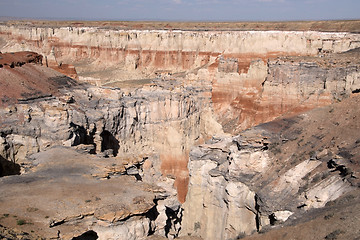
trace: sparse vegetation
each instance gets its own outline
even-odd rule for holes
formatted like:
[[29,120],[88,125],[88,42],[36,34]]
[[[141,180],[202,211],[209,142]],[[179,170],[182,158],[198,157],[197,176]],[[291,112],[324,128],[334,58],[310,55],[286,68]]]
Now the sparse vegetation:
[[30,207],[26,209],[28,210],[26,211],[31,212],[35,212],[39,210],[38,208]]
[[199,230],[197,229],[201,229],[201,227],[200,222],[195,222],[194,225],[194,231]]
[[325,216],[324,217],[325,220],[327,220],[333,217],[334,215],[334,213],[331,213]]
[[338,229],[334,231],[329,234],[324,238],[327,240],[333,240],[337,239],[340,234],[345,233],[341,230]]
[[[100,26],[104,28],[127,29],[172,29],[195,30],[210,30],[214,29],[219,30],[278,30],[307,31],[309,30],[318,31],[358,32],[359,20],[343,21],[344,20],[322,21],[300,21],[278,22],[208,22],[200,25],[198,22],[175,22],[177,21],[170,22],[162,21],[164,22],[144,21],[86,21],[54,21],[32,20],[32,24],[36,26],[59,27],[72,25],[82,27],[86,26],[89,27],[96,27]],[[24,24],[23,22],[14,20],[9,22],[13,24],[20,25]]]
[[21,219],[17,220],[17,225],[21,226],[22,225],[26,224],[26,221],[24,219]]
[[280,143],[279,142],[276,142],[272,143],[269,145],[269,149],[274,155],[279,154],[282,152],[280,147]]
[[326,135],[327,134],[319,134],[317,135],[312,135],[312,137],[318,140],[322,140]]

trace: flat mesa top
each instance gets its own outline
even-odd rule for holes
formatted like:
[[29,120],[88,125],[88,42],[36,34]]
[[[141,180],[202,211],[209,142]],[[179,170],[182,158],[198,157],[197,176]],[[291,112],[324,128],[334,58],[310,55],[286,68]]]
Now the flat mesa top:
[[223,31],[238,31],[259,30],[266,31],[270,30],[289,31],[314,31],[337,32],[347,32],[360,33],[360,20],[343,20],[321,21],[305,21],[271,22],[173,22],[151,21],[69,21],[55,21],[33,20],[12,20],[8,21],[4,21],[1,23],[8,25],[43,27],[64,27],[68,26],[77,27],[97,27],[113,29],[136,30],[160,30],[158,29],[169,30],[210,31],[212,30]]

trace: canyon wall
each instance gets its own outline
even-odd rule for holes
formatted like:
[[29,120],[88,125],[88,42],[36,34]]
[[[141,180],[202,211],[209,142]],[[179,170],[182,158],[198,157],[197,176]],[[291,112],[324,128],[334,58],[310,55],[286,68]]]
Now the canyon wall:
[[175,80],[170,83],[161,81],[133,90],[122,91],[118,89],[100,88],[88,86],[75,88],[70,91],[64,91],[60,99],[48,97],[39,101],[25,100],[18,105],[1,109],[1,155],[5,158],[24,165],[27,156],[55,145],[75,146],[81,144],[90,144],[95,146],[94,153],[103,153],[116,157],[120,160],[126,159],[133,160],[152,156],[153,161],[147,168],[154,168],[154,174],[160,177],[161,173],[166,177],[175,178],[175,187],[178,191],[178,198],[182,203],[186,198],[188,175],[187,164],[190,147],[197,143],[201,143],[212,135],[221,131],[221,126],[212,120],[209,89],[204,86],[185,86]]
[[[330,151],[310,143],[323,139],[324,132],[316,134],[303,130],[310,125],[307,115],[261,126],[244,132],[239,136],[231,137],[223,132],[235,134],[251,127],[283,116],[290,117],[306,110],[344,100],[360,92],[359,34],[339,33],[268,31],[200,31],[120,30],[95,27],[62,27],[57,28],[0,25],[0,52],[24,50],[35,51],[43,55],[43,64],[79,80],[79,83],[54,72],[47,72],[46,79],[65,84],[56,87],[58,91],[38,95],[32,96],[14,95],[15,101],[0,108],[0,159],[21,165],[22,172],[31,172],[34,160],[30,157],[35,153],[49,151],[55,146],[71,147],[83,153],[97,153],[97,158],[114,160],[111,170],[99,173],[94,177],[106,179],[118,174],[135,176],[137,180],[163,187],[166,197],[147,199],[156,203],[148,206],[141,215],[156,206],[158,215],[156,219],[135,215],[135,223],[124,230],[142,228],[141,238],[151,231],[166,237],[176,237],[181,229],[181,234],[201,236],[205,239],[232,239],[261,230],[265,226],[284,221],[289,217],[315,207],[320,207],[349,191],[356,185],[349,172],[342,173],[341,169],[353,168],[350,155],[343,154],[343,141],[358,144],[356,137],[335,141],[327,139],[328,147],[335,147]],[[24,69],[30,69],[34,79],[48,70],[40,66],[26,65],[1,68],[3,78],[11,79]],[[29,79],[23,78],[16,83],[23,87]],[[307,150],[291,149],[287,142]],[[115,233],[106,227],[96,231]],[[289,123],[304,124],[296,128]],[[9,88],[11,81],[1,86]],[[316,129],[323,130],[322,126],[316,124]],[[357,125],[350,128],[356,133]],[[286,154],[281,156],[281,146]],[[102,87],[89,86],[86,82]],[[305,139],[305,135],[315,139]]]
[[[298,83],[289,86],[273,84],[270,75],[270,80],[266,81],[268,74],[274,74],[276,64],[268,59],[284,56],[323,56],[333,53],[337,53],[360,47],[360,34],[340,33],[276,31],[194,31],[130,30],[103,29],[99,27],[27,27],[0,25],[0,32],[1,44],[0,51],[8,51],[31,50],[42,54],[49,66],[58,67],[65,73],[69,66],[74,65],[79,79],[98,85],[109,84],[127,80],[147,79],[157,77],[183,76],[189,79],[207,81],[211,84],[212,101],[215,114],[225,131],[235,133],[265,121],[269,121],[282,114],[290,112],[297,112],[317,106],[327,104],[333,101],[330,90],[320,94],[317,98],[307,99],[308,93],[299,87],[304,79],[297,79]],[[353,75],[352,71],[346,71],[345,75]],[[304,65],[304,71],[313,67]],[[317,72],[312,77],[316,77],[321,73]],[[286,74],[282,73],[281,77],[286,78]],[[276,85],[276,94],[272,87]],[[72,67],[68,75],[73,73]]]
[[[37,230],[41,235],[54,237],[59,230],[63,239],[71,239],[91,228],[102,238],[110,237],[132,239],[144,238],[150,233],[170,237],[177,236],[180,228],[177,218],[181,216],[180,203],[185,201],[189,177],[187,166],[191,146],[202,143],[213,135],[221,132],[221,126],[213,119],[210,106],[211,88],[207,83],[186,81],[179,79],[168,81],[161,79],[155,79],[145,84],[135,84],[127,88],[96,87],[85,83],[80,83],[45,66],[41,66],[41,56],[32,52],[0,54],[1,65],[0,72],[0,172],[2,187],[1,201],[5,202],[2,212],[27,219],[42,229]],[[58,202],[64,199],[63,208],[58,210]],[[29,212],[40,212],[29,217],[27,207],[33,209]],[[26,189],[40,192],[42,194],[33,194]],[[91,201],[96,201],[92,207],[90,212],[89,207]],[[78,205],[75,210],[73,205],[74,198]],[[131,201],[132,205],[126,206],[122,203]],[[27,204],[22,204],[23,198],[27,198]],[[12,208],[12,203],[22,207]],[[149,193],[154,193],[149,197],[145,197]],[[76,190],[73,185],[80,186]],[[113,198],[113,194],[120,198]]]
[[[359,102],[360,97],[358,94],[339,103],[312,110],[303,114],[263,124],[247,130],[235,137],[217,137],[200,146],[193,148],[190,154],[189,168],[190,174],[189,192],[184,206],[184,214],[181,233],[185,236],[189,234],[202,237],[204,239],[238,239],[259,231],[263,233],[282,224],[286,221],[290,222],[305,216],[302,221],[310,221],[313,217],[310,212],[314,209],[323,207],[332,201],[347,193],[358,190],[359,184],[359,176],[360,171],[357,158],[360,150],[358,132],[360,128],[358,118],[360,110],[356,107]],[[278,238],[289,239],[290,234]],[[314,239],[322,239],[316,235]]]
[[[321,106],[336,102],[348,97],[359,89],[360,77],[359,61],[356,57],[352,57],[350,53],[344,53],[340,54],[335,54],[319,57],[280,57],[267,60],[267,66],[261,61],[254,62],[250,69],[245,83],[240,84],[233,80],[231,87],[232,88],[219,95],[213,91],[213,100],[215,111],[222,114],[223,118],[219,118],[219,121],[227,132],[236,133],[258,124],[270,121],[277,117],[285,115],[292,115]],[[267,73],[259,76],[260,69],[266,69]],[[238,95],[232,96],[228,93],[233,91]],[[221,88],[227,84],[218,84]],[[230,78],[226,78],[222,81],[228,81]],[[254,84],[250,88],[249,84]]]

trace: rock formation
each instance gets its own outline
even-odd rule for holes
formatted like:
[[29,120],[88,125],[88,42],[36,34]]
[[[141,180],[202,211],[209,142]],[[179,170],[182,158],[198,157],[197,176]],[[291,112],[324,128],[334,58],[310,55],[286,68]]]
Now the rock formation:
[[[268,63],[268,59],[283,56],[315,56],[341,52],[360,47],[360,39],[359,34],[338,32],[292,31],[194,31],[134,30],[121,30],[96,27],[56,27],[8,25],[0,25],[0,37],[6,42],[1,51],[9,51],[32,50],[44,55],[48,62],[52,61],[54,65],[67,64],[74,65],[78,76],[80,80],[100,85],[127,80],[149,79],[155,77],[157,72],[165,72],[175,75],[187,75],[190,79],[208,81],[212,88],[211,92],[215,115],[217,119],[223,126],[225,131],[235,133],[265,121],[269,121],[286,112],[303,110],[313,108],[300,105],[307,97],[297,85],[294,89],[275,90],[278,96],[279,92],[292,96],[279,97],[273,104],[271,80],[266,82],[268,71],[275,71],[268,68],[275,67],[273,62]],[[312,103],[313,107],[327,104],[332,101],[325,96],[321,96]],[[312,67],[305,64],[298,74]],[[313,70],[314,77],[320,73]],[[345,78],[347,72],[342,72]],[[265,90],[265,96],[260,95]],[[266,96],[267,90],[270,96]],[[303,93],[304,97],[298,95]]]
[[0,93],[0,106],[6,106],[21,102],[54,96],[62,95],[60,89],[64,87],[70,87],[79,85],[80,84],[70,78],[42,66],[42,56],[33,52],[18,52],[16,53],[8,53],[0,54],[0,63],[1,69],[0,76],[1,80],[0,85],[2,90]]
[[[156,231],[150,227],[156,226],[150,222],[155,218],[152,212],[156,212],[156,202],[165,198],[164,192],[161,188],[135,181],[133,177],[121,175],[122,165],[118,166],[114,158],[104,159],[84,155],[65,147],[57,147],[32,155],[33,170],[18,177],[9,177],[1,179],[1,199],[8,204],[1,204],[1,212],[8,214],[8,218],[18,217],[17,224],[20,220],[24,221],[25,229],[35,229],[37,233],[48,238],[56,238],[69,239],[82,234],[90,228],[102,239],[112,238],[117,239],[122,238],[137,239],[146,237],[150,231]],[[102,180],[104,172],[112,176],[107,180]]]
[[[235,79],[230,90],[228,87],[226,95],[220,94],[213,89],[213,96],[214,108],[226,118],[218,119],[226,131],[235,133],[252,126],[272,120],[279,116],[289,114],[294,114],[339,101],[349,96],[360,88],[359,65],[357,49],[356,51],[337,54],[320,55],[320,57],[281,57],[269,59],[266,67],[261,60],[253,64],[249,71],[249,75],[254,76],[247,79],[242,83]],[[268,72],[260,76],[255,82],[256,74],[263,68]],[[226,84],[220,84],[219,88],[223,88]],[[233,91],[237,96],[231,95]]]
[[[100,88],[85,84],[80,84],[44,66],[28,63],[18,68],[2,69],[1,74],[13,74],[17,71],[29,69],[38,69],[40,80],[46,83],[38,91],[29,85],[33,80],[26,75],[17,75],[13,84],[4,84],[3,92],[8,94],[6,104],[1,109],[1,141],[0,150],[2,175],[20,174],[20,165],[22,174],[19,178],[5,178],[2,183],[3,187],[2,201],[11,202],[18,206],[22,203],[11,199],[17,195],[20,202],[32,194],[23,189],[21,183],[25,182],[46,195],[36,195],[27,201],[29,205],[34,204],[43,214],[33,213],[38,217],[44,217],[36,231],[45,236],[56,236],[59,230],[63,239],[70,239],[90,228],[102,238],[126,236],[126,240],[146,237],[150,232],[169,237],[178,235],[180,227],[176,218],[181,215],[180,203],[185,200],[188,179],[187,158],[191,146],[203,142],[222,128],[211,118],[209,86],[199,83],[189,84],[180,79],[169,82],[160,79],[152,81],[144,86],[135,84],[131,87],[123,90],[118,88]],[[136,196],[129,190],[116,188],[116,185],[123,185],[129,181],[129,189],[133,188],[132,184],[151,189],[155,187],[161,195]],[[130,201],[123,194],[130,191],[128,198],[132,197],[141,204],[133,209],[121,203]],[[93,189],[76,197],[61,196],[63,188],[70,194],[87,188]],[[9,205],[3,205],[2,212],[16,216],[25,211],[22,207],[10,212]],[[110,194],[109,191],[126,198],[118,199],[110,197],[105,202],[95,199]],[[55,210],[58,203],[52,197],[64,199],[64,205],[56,212],[46,212],[50,209]],[[67,204],[77,198],[78,213],[73,206]],[[90,199],[98,207],[89,209],[86,203]],[[23,218],[28,221],[35,221],[34,216],[25,214]],[[54,221],[49,225],[45,217],[52,215]],[[70,186],[75,182],[81,185],[77,189]],[[18,90],[15,94],[9,95],[14,87]],[[69,149],[73,146],[81,155]],[[83,155],[98,154],[96,158]],[[21,81],[23,89],[15,85]],[[33,95],[27,94],[28,91],[36,91]],[[97,208],[103,211],[97,216]],[[120,177],[123,175],[133,176],[130,178]],[[45,181],[29,180],[34,179],[46,179]],[[86,201],[82,210],[81,201]],[[94,167],[100,165],[99,171]],[[73,223],[79,227],[74,229]],[[33,97],[21,98],[26,95]],[[153,192],[139,189],[138,191]],[[44,184],[50,180],[50,185]],[[17,172],[12,172],[13,167]],[[78,160],[80,165],[76,166]]]
[[[356,157],[359,153],[356,133],[359,127],[355,120],[359,114],[356,107],[360,86],[359,59],[360,35],[353,33],[331,33],[303,31],[203,31],[125,30],[97,27],[55,27],[0,24],[0,52],[24,50],[29,52],[0,54],[0,61],[0,165],[1,187],[0,201],[8,203],[0,206],[0,210],[4,215],[0,220],[0,224],[5,226],[4,235],[23,234],[6,230],[21,225],[23,231],[54,238],[77,239],[86,236],[103,239],[144,239],[149,235],[173,238],[181,236],[208,239],[234,239],[258,232],[263,232],[282,224],[291,224],[312,211],[354,192],[358,185],[358,173]],[[304,113],[319,106],[324,107]]]
[[[200,236],[204,239],[235,239],[239,236],[251,234],[271,225],[275,225],[290,219],[295,219],[311,209],[324,207],[328,203],[349,192],[356,192],[359,186],[359,167],[356,159],[360,152],[358,132],[360,128],[359,122],[353,120],[358,118],[360,113],[357,107],[360,97],[358,95],[340,103],[314,110],[300,115],[263,124],[243,132],[239,136],[224,138],[215,138],[205,144],[193,149],[190,154],[189,170],[191,174],[187,199],[184,205],[184,214],[182,228],[183,234],[190,234]],[[359,216],[358,211],[354,215]]]

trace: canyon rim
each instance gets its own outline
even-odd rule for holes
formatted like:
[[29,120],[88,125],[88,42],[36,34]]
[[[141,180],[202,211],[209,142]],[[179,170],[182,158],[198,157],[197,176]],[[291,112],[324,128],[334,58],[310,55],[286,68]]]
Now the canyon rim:
[[360,99],[360,21],[287,23],[279,30],[275,23],[272,27],[264,23],[250,29],[220,25],[198,30],[191,24],[173,23],[165,28],[131,23],[8,21],[0,24],[0,193],[0,236],[11,239],[174,239],[238,239],[243,238],[282,239],[355,239],[360,236],[358,226],[360,222],[359,199],[360,113],[358,107]]

